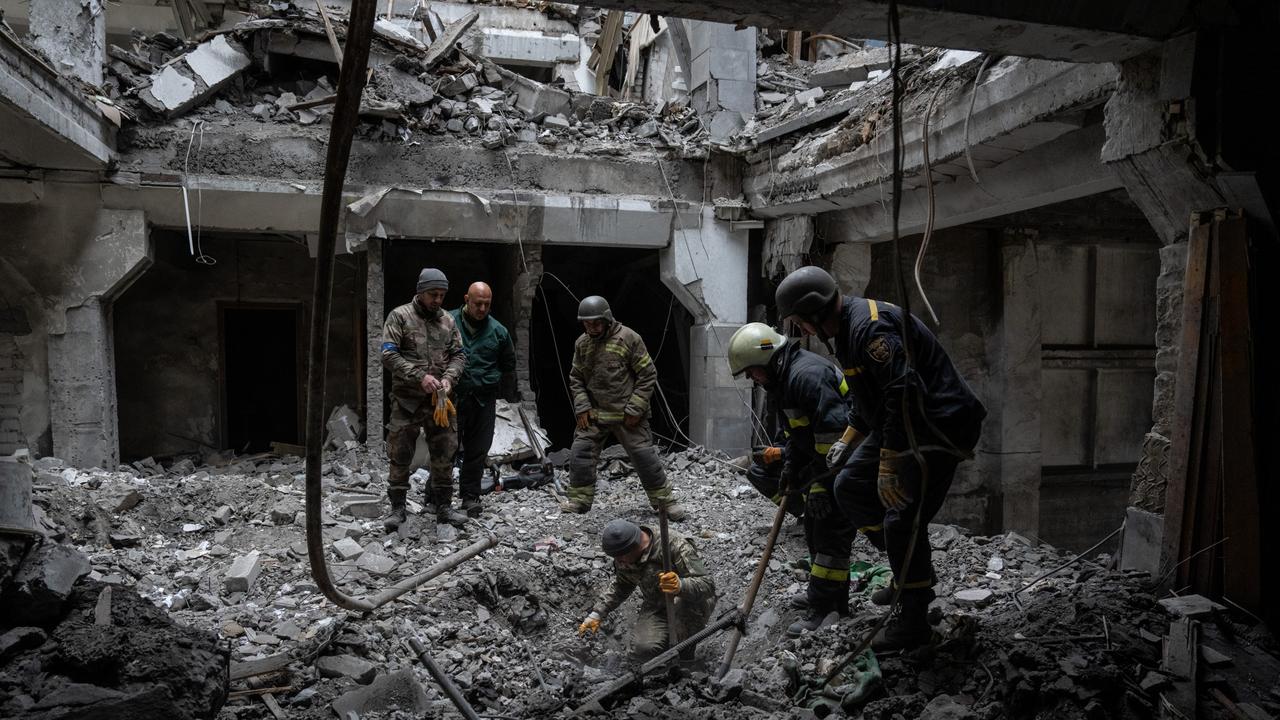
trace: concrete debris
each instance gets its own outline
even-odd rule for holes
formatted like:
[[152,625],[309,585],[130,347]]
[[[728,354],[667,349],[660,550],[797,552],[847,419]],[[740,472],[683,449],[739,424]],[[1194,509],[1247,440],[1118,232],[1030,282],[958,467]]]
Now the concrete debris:
[[40,543],[30,549],[0,597],[0,605],[6,608],[2,622],[5,626],[24,625],[42,625],[60,616],[76,582],[91,572],[90,560],[81,552],[67,545],[54,543]]
[[377,674],[377,666],[363,659],[350,655],[323,656],[316,661],[315,666],[321,677],[332,678],[350,678],[361,684],[368,684],[373,681]]
[[261,570],[260,554],[257,550],[236,558],[228,570],[223,581],[224,590],[227,594],[248,592]]
[[889,69],[890,65],[889,47],[868,49],[861,52],[838,56],[820,61],[813,66],[808,78],[809,86],[827,88],[846,87],[854,82],[867,80],[870,72]]
[[422,685],[414,676],[413,670],[402,669],[392,673],[380,675],[369,685],[352,690],[338,697],[332,704],[333,711],[341,718],[364,717],[371,713],[385,713],[397,710],[405,712],[415,717],[421,716],[430,709],[430,702]]
[[210,41],[203,43],[184,55],[180,61],[166,66],[163,70],[151,77],[150,87],[138,92],[138,96],[152,111],[171,117],[182,113],[194,106],[212,98],[221,88],[242,71],[250,66],[251,60],[242,47],[227,40],[226,35],[218,35]]

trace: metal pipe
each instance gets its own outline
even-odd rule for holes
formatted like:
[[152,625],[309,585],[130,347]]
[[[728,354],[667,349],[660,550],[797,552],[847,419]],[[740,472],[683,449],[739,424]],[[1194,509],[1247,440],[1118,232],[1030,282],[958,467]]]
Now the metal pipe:
[[654,670],[664,666],[683,651],[728,626],[738,623],[743,618],[738,609],[734,608],[728,611],[701,630],[648,661],[635,670],[631,671],[590,696],[572,714],[577,715],[601,708],[600,701],[643,677]]
[[410,636],[408,643],[412,650],[426,667],[431,675],[440,686],[461,714],[468,720],[479,720],[480,717],[465,698],[449,676],[438,665],[418,638]]
[[476,556],[497,545],[499,541],[496,535],[490,535],[448,556],[426,570],[418,574],[400,581],[367,599],[375,608],[387,603]]
[[321,529],[321,458],[324,439],[324,401],[335,244],[341,209],[342,193],[363,88],[376,11],[376,0],[353,0],[347,30],[347,41],[339,76],[336,100],[327,150],[325,173],[320,213],[311,314],[305,434],[306,490],[305,508],[308,555],[313,579],[325,597],[339,606],[349,610],[368,611],[377,607],[366,600],[349,596],[334,585],[327,566]]
[[[658,510],[660,522],[660,537],[663,556],[663,567],[664,573],[671,572],[673,567],[670,552],[667,509],[665,505],[660,505]],[[674,647],[677,643],[677,635],[675,601],[673,596],[664,592],[664,600],[667,622],[668,647]]]
[[[748,588],[741,607],[739,611],[745,621],[750,615],[755,599],[764,577],[775,545],[785,518],[786,506],[785,497],[778,507],[761,557],[751,583]],[[716,678],[723,677],[731,667],[743,633],[741,627],[735,627],[729,638],[723,659],[715,674]]]

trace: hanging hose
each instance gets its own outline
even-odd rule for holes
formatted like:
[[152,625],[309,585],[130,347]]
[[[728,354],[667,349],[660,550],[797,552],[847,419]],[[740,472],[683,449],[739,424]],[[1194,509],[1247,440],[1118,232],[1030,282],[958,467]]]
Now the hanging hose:
[[363,89],[376,9],[376,0],[353,0],[348,26],[345,51],[338,81],[337,96],[328,145],[319,226],[312,305],[308,367],[305,435],[306,495],[305,504],[308,553],[313,579],[327,599],[348,610],[365,611],[375,609],[375,605],[361,598],[354,598],[337,589],[330,576],[325,557],[321,525],[321,467],[325,428],[324,402],[335,245],[345,177]]

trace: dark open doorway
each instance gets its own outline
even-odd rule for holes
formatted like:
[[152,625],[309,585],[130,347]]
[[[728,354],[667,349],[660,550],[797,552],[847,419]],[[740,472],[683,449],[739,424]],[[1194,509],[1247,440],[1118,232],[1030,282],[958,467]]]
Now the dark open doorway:
[[226,305],[221,308],[223,415],[224,446],[241,453],[268,451],[273,442],[301,443],[300,427],[298,338],[302,320],[302,310],[299,306]]

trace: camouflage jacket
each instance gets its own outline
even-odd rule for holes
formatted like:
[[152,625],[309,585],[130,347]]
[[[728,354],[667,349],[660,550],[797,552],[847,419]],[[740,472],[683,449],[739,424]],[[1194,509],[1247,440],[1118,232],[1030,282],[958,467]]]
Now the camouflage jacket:
[[384,327],[381,360],[383,366],[392,373],[392,395],[407,411],[416,411],[429,396],[421,388],[422,378],[429,373],[456,386],[464,368],[466,357],[459,332],[450,314],[441,310],[431,314],[421,308],[415,300],[396,308],[388,315]]
[[[603,617],[618,607],[639,587],[643,605],[651,609],[662,608],[666,600],[658,585],[658,577],[664,566],[660,535],[649,528],[642,526],[642,530],[650,535],[650,547],[635,565],[627,566],[614,562],[615,573],[612,583],[606,592],[593,607],[593,611]],[[716,590],[713,579],[708,573],[691,540],[679,532],[669,530],[669,541],[672,558],[672,570],[680,576],[681,590],[677,597],[678,602],[702,602],[714,598]]]
[[657,372],[641,337],[634,331],[615,321],[598,339],[584,333],[576,341],[572,366],[569,376],[575,415],[594,409],[597,422],[605,424],[622,422],[625,414],[643,416],[648,415],[650,398],[657,383]]

